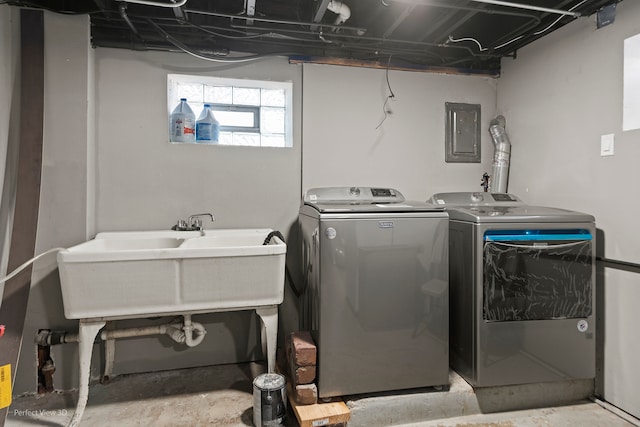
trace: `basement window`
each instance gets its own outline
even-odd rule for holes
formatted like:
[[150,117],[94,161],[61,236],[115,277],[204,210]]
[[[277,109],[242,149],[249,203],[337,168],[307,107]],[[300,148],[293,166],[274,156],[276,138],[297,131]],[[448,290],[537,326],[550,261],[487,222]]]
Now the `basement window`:
[[210,104],[216,119],[220,124],[219,142],[215,145],[262,147],[292,147],[292,82],[263,81],[174,74],[168,74],[168,115],[170,115],[182,98],[186,98],[197,119],[204,108],[204,104]]

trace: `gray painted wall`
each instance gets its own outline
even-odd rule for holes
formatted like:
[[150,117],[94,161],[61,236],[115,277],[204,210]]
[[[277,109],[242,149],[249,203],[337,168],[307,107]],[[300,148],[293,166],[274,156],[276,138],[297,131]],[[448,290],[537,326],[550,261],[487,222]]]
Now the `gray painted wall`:
[[[35,253],[39,254],[55,247],[68,247],[87,238],[87,186],[88,168],[87,155],[94,138],[91,123],[92,100],[89,96],[94,77],[88,73],[93,53],[90,47],[89,19],[86,15],[70,18],[61,15],[45,13],[45,57],[44,136],[40,204]],[[62,301],[55,252],[35,262],[32,275],[32,284],[23,339],[23,344],[15,382],[15,393],[36,390],[37,349],[33,340],[39,329],[66,330],[77,331],[77,322],[65,319],[62,309]],[[57,369],[56,386],[62,388],[77,387],[77,345],[53,347],[53,356]]]
[[[640,1],[624,1],[618,5],[616,20],[612,25],[597,30],[593,17],[580,19],[519,51],[517,59],[503,61],[502,75],[498,82],[498,112],[506,116],[508,133],[512,144],[512,163],[509,190],[530,203],[556,206],[592,213],[601,232],[599,243],[603,248],[599,256],[631,262],[640,263],[640,229],[637,225],[637,213],[640,208],[637,185],[640,180],[640,130],[622,132],[623,80],[623,40],[640,32]],[[640,375],[637,363],[640,358],[640,347],[635,326],[640,322],[637,305],[640,300],[640,274],[605,267],[600,273],[597,285],[603,298],[598,301],[599,318],[604,320],[600,334],[601,362],[597,389],[607,400],[640,417],[640,396],[637,392]],[[615,155],[607,157],[600,157],[600,137],[605,134],[615,134]]]
[[[115,230],[169,229],[180,218],[186,218],[189,214],[212,211],[217,219],[213,227],[272,227],[288,235],[296,220],[300,191],[301,150],[299,125],[294,128],[294,148],[266,149],[185,145],[169,145],[167,135],[166,74],[177,72],[257,79],[292,81],[295,88],[300,88],[300,66],[291,66],[283,59],[273,59],[240,66],[201,63],[184,54],[140,53],[118,50],[90,48],[88,17],[74,17],[45,13],[45,107],[43,173],[36,253],[55,247],[68,247],[91,238],[96,232]],[[156,337],[117,341],[115,374],[147,371],[251,360],[262,358],[257,317],[251,311],[227,314],[203,315],[194,320],[204,324],[208,331],[207,339],[200,346],[190,349]],[[65,320],[55,254],[35,262],[23,347],[13,393],[32,392],[36,389],[36,349],[32,339],[40,328],[75,331],[78,322]],[[55,387],[61,389],[77,388],[77,345],[52,347],[56,368]],[[294,121],[300,122],[300,91],[294,88]],[[95,348],[92,374],[98,377],[101,364],[99,346]],[[143,325],[149,320],[122,322],[120,326]]]
[[[16,169],[14,160],[17,153],[17,143],[13,142],[17,139],[19,128],[19,112],[17,107],[19,94],[19,62],[18,58],[19,48],[19,16],[18,11],[5,5],[0,5],[0,57],[4,59],[0,63],[0,111],[0,236],[0,275],[4,275],[7,267],[14,199],[14,193],[13,188]],[[5,284],[0,284],[0,297],[2,294]]]
[[[385,70],[305,64],[304,68],[303,151],[303,191],[313,187],[356,185],[394,187],[401,191],[408,199],[425,200],[435,192],[450,191],[481,191],[480,182],[484,171],[489,171],[493,151],[488,129],[489,122],[494,116],[496,101],[495,82],[492,78],[393,71],[389,71],[389,83],[395,96],[385,105],[393,112],[384,120],[383,106],[389,94]],[[445,163],[445,102],[481,104],[481,145],[482,163]]]
[[[46,103],[44,180],[37,245],[39,251],[80,242],[99,231],[168,228],[179,218],[198,211],[212,210],[218,219],[215,227],[265,226],[281,229],[290,240],[291,254],[297,249],[295,225],[301,192],[309,187],[329,185],[379,185],[397,187],[409,198],[425,199],[435,191],[478,190],[482,173],[489,170],[492,147],[486,128],[496,113],[506,115],[508,132],[514,145],[510,189],[530,203],[555,205],[594,213],[606,238],[606,256],[637,261],[632,214],[639,201],[624,201],[625,211],[611,209],[632,192],[639,173],[632,163],[640,148],[638,131],[621,133],[621,55],[623,38],[639,31],[640,5],[636,2],[623,2],[615,25],[596,31],[592,20],[581,19],[520,52],[516,61],[505,60],[503,78],[497,79],[390,71],[389,79],[396,98],[388,103],[393,113],[378,129],[387,92],[385,71],[316,65],[294,66],[279,58],[238,67],[203,64],[181,54],[135,52],[106,49],[89,50],[87,18],[46,14]],[[294,148],[260,150],[235,147],[170,146],[166,141],[165,75],[176,72],[257,79],[291,80],[294,84]],[[158,339],[123,340],[117,344],[116,373],[135,372],[259,358],[256,318],[247,312],[198,318],[211,331],[202,346],[187,350]],[[446,101],[482,104],[482,164],[445,164],[444,159],[444,105]],[[44,260],[36,265],[27,326],[33,334],[37,328],[73,329],[75,322],[65,321],[54,260]],[[75,345],[55,347],[57,389],[77,386]],[[615,352],[638,351],[627,343],[634,334],[624,319],[606,330],[611,343],[606,359],[613,364]],[[15,392],[35,391],[35,348],[25,346],[21,359]],[[606,271],[606,288],[622,289],[637,284],[637,277],[616,271]],[[615,291],[605,299],[609,316],[640,298]],[[616,134],[616,156],[604,158],[599,157],[599,136],[606,133]],[[625,366],[607,371],[616,382],[630,372],[637,375],[638,369]],[[281,310],[295,323],[295,305],[289,298]],[[0,43],[0,53],[14,53],[15,32],[11,43]],[[69,129],[69,114],[79,114],[80,127]],[[8,6],[0,5],[0,22],[6,23]],[[1,96],[12,86],[2,74]],[[625,390],[610,389],[612,396],[625,396]],[[5,95],[0,110],[5,111],[10,104]],[[295,271],[295,254],[289,263]],[[99,364],[95,358],[94,375]]]
[[[186,219],[191,213],[212,212],[217,220],[214,224],[205,223],[205,227],[220,228],[254,227],[279,229],[287,238],[297,218],[300,191],[301,149],[300,126],[301,96],[300,67],[289,65],[285,59],[275,58],[237,65],[203,62],[184,54],[149,52],[145,53],[111,49],[96,49],[96,142],[96,231],[168,229],[180,218]],[[292,148],[265,148],[169,144],[166,92],[168,73],[177,73],[294,82],[293,105],[294,135]],[[205,341],[197,347],[188,349],[154,337],[117,342],[116,373],[135,372],[260,359],[258,324],[254,312],[235,313],[200,316],[195,320],[204,324],[208,331]]]

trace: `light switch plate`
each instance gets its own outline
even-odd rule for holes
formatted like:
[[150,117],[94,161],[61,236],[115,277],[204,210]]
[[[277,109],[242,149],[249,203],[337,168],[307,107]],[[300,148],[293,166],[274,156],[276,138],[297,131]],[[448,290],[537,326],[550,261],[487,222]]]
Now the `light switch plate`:
[[606,135],[602,135],[601,138],[601,156],[610,156],[614,155],[614,134],[608,134]]

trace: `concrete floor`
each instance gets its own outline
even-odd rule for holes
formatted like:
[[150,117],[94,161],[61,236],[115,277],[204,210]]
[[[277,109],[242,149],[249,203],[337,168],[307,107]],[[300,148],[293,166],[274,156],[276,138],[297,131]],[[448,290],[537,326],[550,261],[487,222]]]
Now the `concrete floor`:
[[[263,364],[246,363],[114,377],[107,385],[95,384],[90,387],[89,401],[81,423],[81,427],[130,426],[248,426],[253,425],[252,418],[253,394],[252,379],[264,371]],[[427,389],[395,394],[353,397],[346,401],[351,410],[351,420],[347,426],[375,426],[402,425],[406,427],[538,427],[547,426],[586,427],[626,427],[635,425],[594,403],[585,399],[549,408],[481,414],[477,402],[482,401],[465,381],[452,372],[450,389],[443,391]],[[65,426],[72,417],[78,392],[57,392],[41,396],[24,396],[15,399],[9,410],[6,427],[46,426]],[[292,427],[298,426],[294,414],[289,414],[286,425]],[[579,395],[583,391],[574,385],[572,390]],[[514,395],[514,390],[506,390],[507,394]],[[525,398],[527,390],[520,390]]]

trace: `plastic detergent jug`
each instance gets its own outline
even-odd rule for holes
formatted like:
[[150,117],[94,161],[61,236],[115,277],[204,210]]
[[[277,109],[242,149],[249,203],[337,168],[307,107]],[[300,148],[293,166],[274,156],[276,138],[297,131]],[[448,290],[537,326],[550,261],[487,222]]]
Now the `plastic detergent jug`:
[[219,130],[220,126],[219,123],[214,116],[210,104],[204,104],[204,107],[196,123],[196,140],[203,142],[217,143],[219,138]]
[[181,98],[180,103],[173,111],[170,117],[170,142],[195,142],[195,115],[187,103],[187,98]]

